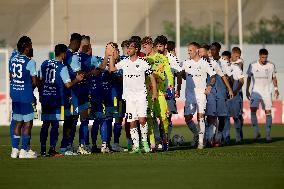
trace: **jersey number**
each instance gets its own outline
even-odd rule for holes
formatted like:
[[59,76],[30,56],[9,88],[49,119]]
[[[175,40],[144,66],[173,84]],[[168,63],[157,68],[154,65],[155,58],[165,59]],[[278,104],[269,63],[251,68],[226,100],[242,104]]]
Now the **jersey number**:
[[45,82],[48,83],[54,83],[55,79],[55,71],[56,73],[55,69],[51,68],[52,69],[48,68],[46,69],[46,73]]
[[13,69],[12,67],[13,70],[11,71],[13,71],[12,76],[13,78],[17,77],[18,78],[22,78],[22,65],[21,64],[17,64],[13,63],[12,65]]

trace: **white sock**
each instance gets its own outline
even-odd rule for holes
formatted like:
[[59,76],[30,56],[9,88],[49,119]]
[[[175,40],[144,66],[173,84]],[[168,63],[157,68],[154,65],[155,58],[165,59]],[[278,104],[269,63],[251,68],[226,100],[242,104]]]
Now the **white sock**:
[[148,126],[146,122],[145,125],[141,125],[140,123],[141,138],[142,142],[147,142],[148,130]]
[[129,130],[131,131],[130,132],[133,143],[135,147],[135,148],[139,148],[139,137],[138,128],[133,128]]
[[209,130],[208,137],[209,141],[212,141],[215,133],[216,127],[214,124],[210,124],[209,127],[208,132]]
[[199,144],[202,145],[203,145],[204,141],[205,127],[205,125],[204,118],[200,118],[199,122],[198,120],[199,128],[200,128],[199,131]]

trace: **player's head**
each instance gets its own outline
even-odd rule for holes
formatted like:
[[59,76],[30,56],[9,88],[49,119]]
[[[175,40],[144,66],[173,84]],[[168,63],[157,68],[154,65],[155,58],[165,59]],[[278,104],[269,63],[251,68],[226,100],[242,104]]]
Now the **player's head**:
[[29,58],[33,57],[33,52],[32,43],[31,39],[27,36],[23,36],[18,40],[17,47],[18,51],[20,54],[24,54],[29,57],[31,57]]
[[221,45],[217,42],[213,42],[210,47],[210,51],[213,58],[216,59],[214,58],[219,58],[219,54],[221,49]]
[[128,40],[124,40],[121,44],[122,52],[123,50],[123,55],[127,55],[127,49],[129,45],[129,41]]
[[137,55],[137,54],[141,48],[141,44],[140,41],[139,41],[135,39],[129,39],[128,42],[129,46],[128,44],[127,52],[128,56],[133,57],[131,56]]
[[92,54],[92,50],[91,46],[90,37],[86,35],[82,35],[82,38],[80,48],[80,52],[86,53],[86,54],[90,55]]
[[173,41],[168,41],[167,46],[167,51],[175,55],[175,49],[176,45],[175,47],[175,42]]
[[72,35],[71,33],[70,42],[70,49],[71,47],[73,51],[77,52],[79,49],[81,44],[82,36],[78,33],[73,33]]
[[264,48],[262,49],[260,49],[259,52],[259,61],[261,64],[265,64],[267,62],[268,56],[268,50]]
[[229,62],[230,62],[231,56],[231,52],[229,51],[226,51],[222,52],[222,58]]
[[144,37],[141,41],[142,47],[145,53],[148,55],[153,51],[153,41],[151,37],[149,36]]
[[241,49],[238,47],[233,47],[231,53],[231,61],[234,62],[241,58]]
[[154,45],[157,50],[160,54],[165,54],[165,53],[167,46],[167,41],[168,43],[167,37],[163,36],[165,35],[161,35],[157,37],[154,41]]
[[111,42],[107,44],[111,44],[113,46],[114,50],[114,54],[113,55],[115,60],[118,61],[119,59],[119,53],[118,44],[113,42]]
[[65,60],[66,56],[67,46],[64,44],[57,44],[55,47],[55,57],[59,60],[63,60],[61,61]]
[[208,44],[201,44],[199,50],[199,56],[202,57],[208,58],[206,57],[208,57],[208,53],[209,49],[210,48]]
[[196,42],[192,42],[188,44],[188,53],[190,58],[193,59],[197,57],[199,57],[199,51],[200,45]]

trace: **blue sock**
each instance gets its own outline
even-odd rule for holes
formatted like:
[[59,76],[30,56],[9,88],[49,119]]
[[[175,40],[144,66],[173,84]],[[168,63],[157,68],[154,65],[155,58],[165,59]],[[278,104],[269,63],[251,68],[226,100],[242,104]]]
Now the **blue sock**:
[[15,148],[17,148],[18,149],[20,141],[20,136],[14,135],[13,136],[12,143],[12,147]]
[[108,127],[107,120],[105,119],[103,119],[102,122],[100,129],[101,137],[101,139],[103,143],[107,143],[108,141]]
[[91,133],[92,143],[94,145],[96,145],[97,138],[98,132],[99,129],[101,124],[101,120],[97,118],[95,119],[94,120],[93,125],[91,129]]
[[86,119],[81,119],[81,124],[79,130],[79,144],[85,145],[87,137],[88,131],[89,133],[88,128],[88,120]]
[[68,141],[68,145],[72,145],[75,137],[76,131],[77,121],[78,123],[77,119],[73,119],[72,124],[72,125],[70,133],[70,137],[67,138],[69,138]]
[[258,124],[257,115],[256,117],[256,112],[251,112],[251,121],[253,126],[255,130],[255,131],[259,132]]
[[16,121],[13,119],[12,118],[10,125],[10,137],[12,146],[13,146],[14,132],[14,130],[16,126]]
[[68,120],[68,118],[64,121],[63,126],[63,136],[61,141],[61,145],[60,148],[66,148],[68,144],[67,138],[67,134],[66,131],[68,127],[68,123],[69,125],[70,123]]
[[189,128],[195,136],[196,135],[197,135],[199,131],[198,130],[193,120],[190,120],[190,121],[185,124],[187,124]]
[[59,121],[51,121],[51,125],[50,136],[50,147],[54,149],[55,149],[58,139],[59,133],[58,131],[59,127]]
[[272,121],[272,115],[266,115],[266,134],[269,134],[270,136]]
[[28,150],[28,146],[30,141],[30,135],[23,135],[22,138],[22,149],[27,150]]
[[121,134],[122,125],[119,123],[114,123],[113,134],[114,132],[114,143],[119,143],[119,139]]
[[106,121],[108,133],[107,131],[107,142],[110,143],[112,136],[112,120],[114,119],[110,118],[107,118]]
[[41,146],[46,146],[46,142],[48,135],[48,130],[50,125],[50,121],[43,121],[43,122],[40,133],[40,140]]

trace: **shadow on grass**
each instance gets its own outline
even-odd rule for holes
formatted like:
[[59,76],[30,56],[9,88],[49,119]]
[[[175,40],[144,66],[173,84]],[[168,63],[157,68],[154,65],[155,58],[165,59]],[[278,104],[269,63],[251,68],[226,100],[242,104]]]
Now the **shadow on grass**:
[[[235,140],[231,139],[230,142],[230,144],[225,144],[224,147],[229,146],[243,146],[253,144],[270,144],[281,141],[284,141],[284,137],[273,137],[271,141],[272,142],[267,142],[265,138],[262,138],[256,141],[252,138],[244,139],[242,143],[235,144]],[[169,151],[182,150],[197,149],[192,147],[191,148],[190,142],[185,142],[183,145],[179,146],[174,146],[170,147]],[[213,148],[211,147],[210,147],[208,148]]]

